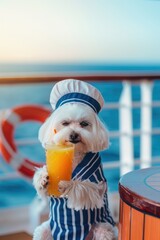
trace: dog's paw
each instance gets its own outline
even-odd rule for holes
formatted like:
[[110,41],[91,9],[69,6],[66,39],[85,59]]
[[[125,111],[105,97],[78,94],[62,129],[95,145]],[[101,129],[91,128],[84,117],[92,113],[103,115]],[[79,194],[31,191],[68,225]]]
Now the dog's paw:
[[93,230],[93,238],[96,240],[117,240],[118,238],[117,229],[114,228],[116,227],[114,227],[109,223],[98,223],[100,224],[96,224]]
[[103,187],[104,189],[104,185],[103,182],[98,184],[90,182],[91,181],[70,180],[72,181],[60,181],[59,186],[59,191],[63,194],[60,196],[65,197],[69,198],[67,204],[68,208],[72,208],[76,210],[85,209],[89,209],[100,208],[104,205],[102,193],[104,192]]
[[34,175],[33,180],[33,185],[34,185],[36,190],[37,190],[38,195],[42,197],[42,196],[46,195],[48,183],[49,183],[49,178],[46,166],[42,166],[44,167],[37,169],[37,170]]
[[44,189],[47,188],[49,180],[49,178],[46,166],[45,166],[42,168],[38,169],[37,174],[37,182],[39,186],[40,189]]
[[68,193],[70,190],[72,186],[72,181],[67,181],[61,180],[58,185],[58,189],[59,191],[62,195],[60,196],[65,197],[67,194],[68,196]]
[[43,223],[35,229],[33,236],[33,239],[31,240],[53,240],[51,233],[50,227],[50,223],[51,222],[47,221]]

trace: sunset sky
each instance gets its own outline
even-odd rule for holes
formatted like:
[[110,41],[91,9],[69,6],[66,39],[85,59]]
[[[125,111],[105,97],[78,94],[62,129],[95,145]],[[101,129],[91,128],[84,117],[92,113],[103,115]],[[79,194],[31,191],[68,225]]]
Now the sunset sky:
[[83,0],[77,1],[73,0],[0,0],[0,63],[17,62],[29,63],[36,62],[51,63],[70,62],[137,62],[143,63],[148,62],[160,63],[160,1],[152,0]]

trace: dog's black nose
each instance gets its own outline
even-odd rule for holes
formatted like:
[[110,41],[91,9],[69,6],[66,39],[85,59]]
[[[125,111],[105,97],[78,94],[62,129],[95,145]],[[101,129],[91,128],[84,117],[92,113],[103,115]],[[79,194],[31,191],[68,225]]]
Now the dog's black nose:
[[74,132],[73,131],[70,135],[70,137],[69,141],[73,143],[77,143],[80,142],[80,137],[78,133]]

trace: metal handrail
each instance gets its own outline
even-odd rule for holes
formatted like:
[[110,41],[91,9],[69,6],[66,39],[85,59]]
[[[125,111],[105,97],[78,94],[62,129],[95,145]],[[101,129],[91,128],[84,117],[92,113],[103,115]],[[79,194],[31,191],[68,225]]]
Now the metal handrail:
[[[121,136],[131,136],[135,137],[136,136],[140,136],[142,133],[148,135],[160,135],[160,128],[155,128],[151,131],[147,131],[137,130],[133,130],[133,133],[123,132],[117,131],[113,131],[111,130],[109,134],[110,138],[117,138]],[[16,145],[18,146],[29,145],[34,144],[38,144],[39,142],[37,138],[30,138],[24,139],[26,138],[20,138],[22,139],[17,139],[16,141]]]
[[119,81],[129,81],[133,83],[136,83],[142,81],[151,81],[160,79],[160,72],[155,72],[157,73],[144,73],[140,74],[132,73],[128,74],[123,73],[111,74],[104,73],[102,74],[94,73],[94,75],[90,74],[70,74],[46,76],[40,76],[42,75],[36,76],[30,76],[22,77],[24,76],[18,77],[0,77],[0,84],[17,84],[36,83],[43,83],[56,82],[67,78],[70,79],[70,78],[74,79],[78,79],[84,81],[103,81],[101,82],[112,81],[114,82]]
[[[160,101],[154,101],[150,104],[148,103],[144,103],[137,101],[133,101],[132,104],[132,108],[139,108],[143,106],[148,107],[160,107]],[[103,109],[113,109],[124,108],[128,108],[130,107],[126,104],[116,103],[105,103]]]

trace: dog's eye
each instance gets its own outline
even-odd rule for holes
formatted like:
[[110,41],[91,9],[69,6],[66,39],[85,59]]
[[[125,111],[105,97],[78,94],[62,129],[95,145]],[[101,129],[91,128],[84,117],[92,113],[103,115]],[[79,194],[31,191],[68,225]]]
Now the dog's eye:
[[62,123],[63,126],[67,126],[71,123],[66,121],[65,121],[63,122]]
[[89,125],[90,124],[86,121],[82,121],[81,123],[80,121],[80,126],[83,127],[85,127]]

